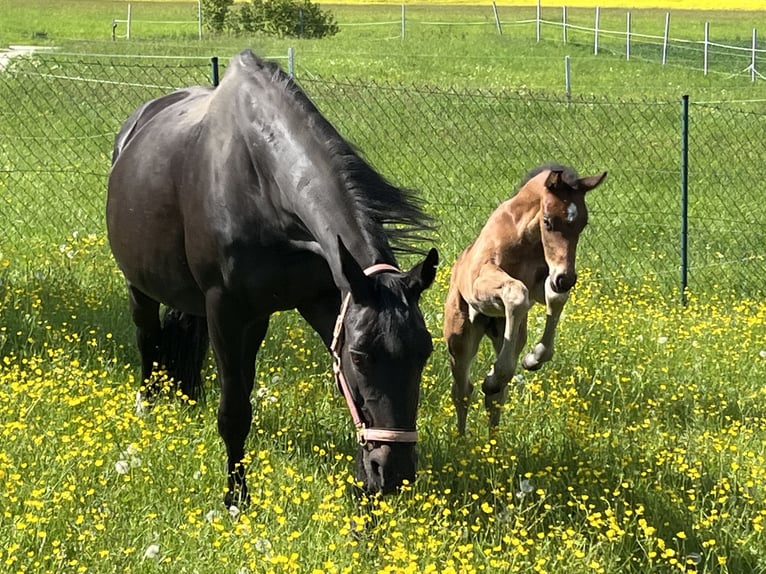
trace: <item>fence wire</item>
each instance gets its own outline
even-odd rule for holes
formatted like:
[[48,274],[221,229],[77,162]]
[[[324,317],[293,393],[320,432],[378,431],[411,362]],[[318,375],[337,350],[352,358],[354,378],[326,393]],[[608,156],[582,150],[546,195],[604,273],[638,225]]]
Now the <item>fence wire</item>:
[[[311,76],[297,80],[339,131],[361,149],[369,161],[395,183],[418,190],[425,206],[438,222],[437,242],[445,261],[450,262],[476,235],[493,208],[513,193],[519,180],[534,166],[553,161],[570,165],[583,175],[609,170],[608,181],[588,198],[591,222],[579,243],[578,266],[590,268],[598,281],[608,287],[616,279],[638,284],[651,275],[672,291],[679,283],[681,243],[681,102],[677,101],[622,101],[603,98],[575,98],[527,92],[425,87]],[[105,191],[114,135],[128,115],[141,103],[179,87],[210,84],[210,63],[198,60],[70,56],[47,54],[13,59],[0,73],[0,213],[0,246],[32,241],[54,246],[73,232],[104,234]],[[689,122],[689,288],[701,292],[725,289],[748,295],[762,294],[766,229],[760,162],[766,155],[766,115],[757,104],[692,104]]]

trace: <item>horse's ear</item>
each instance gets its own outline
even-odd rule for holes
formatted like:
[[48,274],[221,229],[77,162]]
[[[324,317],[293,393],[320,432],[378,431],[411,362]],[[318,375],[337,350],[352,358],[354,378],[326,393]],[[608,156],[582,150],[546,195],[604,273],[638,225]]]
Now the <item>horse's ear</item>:
[[579,179],[579,188],[585,192],[589,191],[599,186],[603,182],[607,175],[607,171],[604,171],[603,173],[596,175],[586,177]]
[[432,284],[435,278],[439,259],[438,251],[434,248],[431,248],[424,260],[410,270],[407,274],[406,282],[408,290],[415,292],[418,296],[427,288]]
[[346,247],[340,236],[338,236],[338,247],[342,273],[349,285],[350,290],[357,302],[367,299],[371,296],[371,285],[370,280],[365,274],[361,267]]
[[551,170],[548,175],[545,182],[545,187],[551,191],[558,191],[559,187],[563,184],[562,170]]

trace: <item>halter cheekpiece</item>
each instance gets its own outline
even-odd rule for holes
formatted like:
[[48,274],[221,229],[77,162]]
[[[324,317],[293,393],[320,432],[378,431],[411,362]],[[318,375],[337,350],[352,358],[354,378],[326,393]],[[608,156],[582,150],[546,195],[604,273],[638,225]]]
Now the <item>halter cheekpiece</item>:
[[[354,423],[359,444],[364,445],[369,441],[415,443],[418,439],[418,432],[414,430],[391,429],[374,427],[367,427],[360,411],[353,399],[350,387],[341,369],[341,361],[340,350],[345,316],[350,302],[351,295],[349,292],[344,298],[335,325],[330,349],[333,359],[333,369],[337,385],[345,399]],[[365,275],[369,276],[386,271],[401,272],[398,268],[392,265],[382,263],[373,265],[363,270]]]

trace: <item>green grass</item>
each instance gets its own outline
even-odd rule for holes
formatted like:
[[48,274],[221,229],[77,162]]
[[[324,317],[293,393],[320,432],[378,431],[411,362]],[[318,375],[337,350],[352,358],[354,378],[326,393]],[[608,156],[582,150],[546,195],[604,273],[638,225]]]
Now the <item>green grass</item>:
[[[703,77],[696,55],[672,54],[670,66],[660,67],[652,47],[626,63],[618,42],[596,57],[587,38],[560,44],[557,29],[546,29],[538,46],[532,28],[511,27],[499,38],[486,8],[408,8],[407,40],[384,40],[399,29],[345,27],[335,39],[308,41],[221,37],[196,41],[194,29],[134,27],[135,40],[111,42],[108,22],[124,13],[123,2],[0,2],[0,44],[44,42],[71,53],[197,56],[198,60],[51,55],[18,62],[0,76],[0,460],[0,566],[6,572],[508,572],[593,573],[695,572],[740,574],[766,572],[766,411],[766,311],[759,285],[741,288],[737,278],[761,276],[735,258],[764,244],[759,189],[763,124],[758,105],[692,105],[692,261],[719,264],[697,268],[687,307],[678,306],[677,279],[679,94],[692,93],[692,100],[759,99],[761,83],[751,84],[736,62],[718,62],[719,70]],[[209,56],[226,58],[246,45],[271,56],[296,46],[298,79],[330,118],[390,177],[419,189],[442,224],[437,240],[444,261],[434,286],[424,295],[423,308],[436,348],[423,379],[419,478],[401,496],[358,501],[351,493],[354,446],[348,414],[332,383],[330,361],[315,335],[294,312],[276,316],[257,364],[254,421],[248,446],[253,504],[236,518],[222,512],[224,452],[216,430],[217,389],[211,360],[206,369],[208,401],[192,406],[168,394],[146,418],[133,415],[138,359],[121,277],[109,256],[103,224],[104,189],[113,135],[133,107],[173,86],[209,82]],[[457,437],[449,396],[450,378],[440,321],[452,259],[526,170],[553,154],[584,172],[610,169],[609,181],[591,198],[591,222],[580,249],[581,278],[564,315],[553,362],[537,373],[528,373],[505,409],[499,434],[490,442],[478,391],[473,400],[466,438]],[[691,37],[708,18],[727,43],[746,42],[760,12],[673,14],[676,37]],[[192,4],[135,3],[135,18],[186,19]],[[341,22],[399,18],[400,7],[334,7]],[[663,10],[634,11],[634,31],[655,34],[662,28]],[[574,99],[563,98],[563,56],[572,55]],[[487,26],[432,27],[417,21],[486,19]],[[603,10],[602,25],[622,30],[625,11]],[[480,378],[492,362],[487,344],[476,359],[475,377]],[[528,18],[533,8],[500,8],[504,19]],[[587,25],[593,10],[570,10],[570,21]],[[543,316],[536,310],[530,332],[540,333]],[[727,277],[718,267],[742,272]]]

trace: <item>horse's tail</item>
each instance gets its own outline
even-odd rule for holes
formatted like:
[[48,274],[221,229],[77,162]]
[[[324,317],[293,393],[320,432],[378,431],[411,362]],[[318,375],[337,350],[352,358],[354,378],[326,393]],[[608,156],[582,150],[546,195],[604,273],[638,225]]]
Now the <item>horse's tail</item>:
[[173,308],[167,308],[162,321],[162,341],[160,351],[160,360],[167,370],[169,375],[180,385],[180,391],[191,399],[197,400],[203,397],[202,367],[207,354],[209,340],[206,318],[185,313]]

